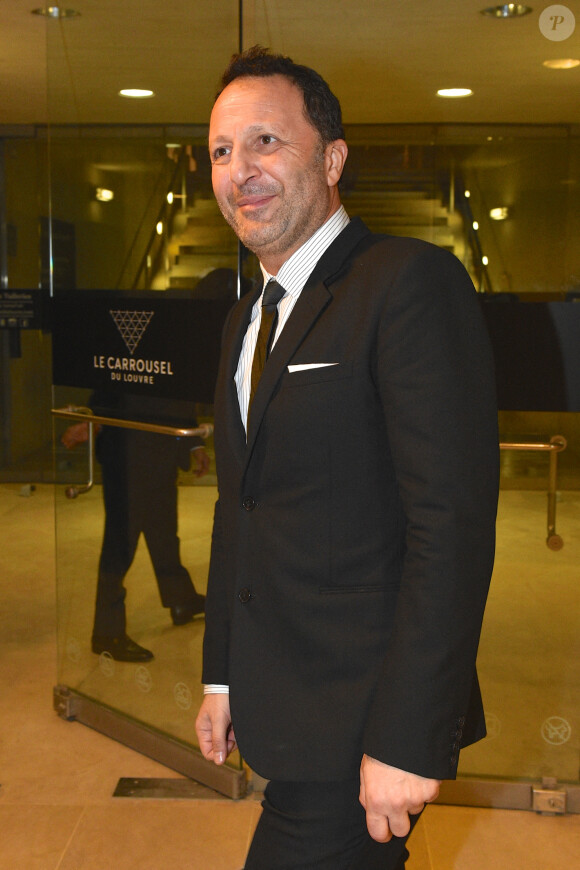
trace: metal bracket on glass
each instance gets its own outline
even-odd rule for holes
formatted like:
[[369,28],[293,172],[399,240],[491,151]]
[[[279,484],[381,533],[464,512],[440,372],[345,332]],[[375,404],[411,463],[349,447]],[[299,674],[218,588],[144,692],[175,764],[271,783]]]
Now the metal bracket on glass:
[[533,800],[532,809],[536,812],[542,814],[565,814],[567,811],[567,794],[565,790],[558,788],[558,784],[555,778],[547,777],[542,779],[542,787],[533,787]]
[[93,449],[95,425],[103,426],[103,425],[168,435],[176,437],[189,437],[198,436],[205,439],[213,433],[213,426],[207,422],[196,427],[176,427],[142,421],[131,420],[94,414],[91,408],[70,405],[63,408],[52,409],[51,414],[56,417],[76,422],[84,422],[88,424],[87,455],[88,467],[87,482],[80,486],[70,486],[65,489],[66,498],[72,499],[87,492],[92,488],[94,480],[94,453]]
[[542,451],[549,452],[549,475],[547,521],[547,534],[546,545],[553,550],[560,550],[564,545],[562,537],[556,533],[556,512],[558,465],[558,453],[567,448],[567,441],[563,435],[553,435],[548,443],[540,442],[504,442],[499,445],[501,450],[532,451]]

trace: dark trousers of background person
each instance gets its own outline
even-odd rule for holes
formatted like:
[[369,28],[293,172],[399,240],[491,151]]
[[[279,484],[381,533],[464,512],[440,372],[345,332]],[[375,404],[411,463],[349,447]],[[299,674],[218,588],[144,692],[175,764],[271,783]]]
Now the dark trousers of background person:
[[122,637],[126,632],[125,591],[123,581],[133,561],[141,532],[144,536],[152,562],[163,607],[194,604],[199,599],[188,571],[181,563],[177,508],[177,469],[184,466],[183,447],[176,438],[138,431],[104,428],[97,441],[97,455],[102,467],[102,480],[105,511],[105,528],[99,567],[93,635],[101,637]]
[[[344,782],[319,783],[269,782],[265,790],[263,809],[246,861],[245,870],[403,870],[409,853],[405,846],[406,838],[393,838],[387,843],[378,843],[367,833],[365,812],[358,800],[360,783],[358,778]],[[413,827],[419,817],[414,815],[411,820]]]

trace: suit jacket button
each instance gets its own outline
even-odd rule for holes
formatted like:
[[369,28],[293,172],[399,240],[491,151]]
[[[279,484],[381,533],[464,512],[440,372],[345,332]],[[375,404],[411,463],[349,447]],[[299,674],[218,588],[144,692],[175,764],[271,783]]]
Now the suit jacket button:
[[257,506],[255,501],[252,497],[248,496],[243,499],[242,505],[246,511],[252,511]]
[[239,591],[238,596],[239,601],[244,604],[248,603],[252,597],[251,589],[244,587]]

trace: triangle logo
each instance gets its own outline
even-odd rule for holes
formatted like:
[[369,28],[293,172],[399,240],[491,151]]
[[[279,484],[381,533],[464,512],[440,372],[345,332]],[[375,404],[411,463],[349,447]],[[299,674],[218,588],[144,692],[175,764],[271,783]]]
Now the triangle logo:
[[130,354],[133,355],[147,328],[154,314],[154,311],[132,311],[110,310],[110,313],[117,327]]

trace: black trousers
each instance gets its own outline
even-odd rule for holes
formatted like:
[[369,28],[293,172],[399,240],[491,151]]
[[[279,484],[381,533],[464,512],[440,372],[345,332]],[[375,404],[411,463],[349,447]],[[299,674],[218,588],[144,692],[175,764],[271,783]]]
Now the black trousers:
[[[393,838],[387,843],[377,843],[367,832],[365,812],[358,800],[360,783],[358,779],[344,782],[314,783],[271,782],[266,786],[262,813],[246,861],[245,870],[403,870],[409,853],[405,846],[407,838]],[[411,820],[413,826],[419,817],[414,815]]]
[[153,566],[163,607],[194,604],[200,599],[189,573],[181,563],[178,530],[178,501],[177,490],[178,458],[175,438],[147,433],[106,429],[99,455],[102,468],[103,495],[105,508],[105,527],[99,567],[93,635],[117,638],[125,633],[126,623],[124,578],[132,564],[140,536],[144,535]]

